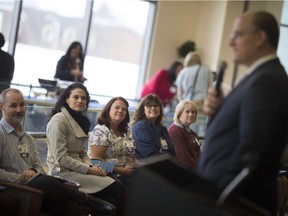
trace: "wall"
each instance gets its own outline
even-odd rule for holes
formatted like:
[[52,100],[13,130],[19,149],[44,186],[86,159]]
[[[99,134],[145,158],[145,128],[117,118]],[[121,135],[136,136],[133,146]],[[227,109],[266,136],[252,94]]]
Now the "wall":
[[224,23],[223,22],[225,15],[226,5],[226,1],[214,1],[209,2],[205,1],[201,3],[201,7],[199,8],[200,14],[198,21],[199,23],[197,31],[196,42],[199,46],[199,52],[202,58],[202,62],[208,65],[212,70],[216,70],[219,54]]
[[[152,44],[149,57],[146,80],[150,78],[154,74],[157,69],[162,67],[166,68],[177,58],[177,48],[180,44],[189,39],[195,41],[199,52],[202,57],[203,63],[209,66],[212,70],[216,70],[217,63],[219,59],[227,60],[228,66],[224,79],[226,83],[231,84],[234,72],[233,51],[229,46],[229,34],[235,18],[243,12],[244,5],[244,1],[222,0],[224,1],[161,1],[157,2],[157,13],[155,23],[155,29],[152,38]],[[249,1],[249,10],[267,10],[273,13],[279,21],[281,13],[282,1]],[[237,75],[238,77],[242,76],[246,69],[240,66]]]
[[175,1],[158,1],[157,4],[157,12],[155,22],[155,27],[152,38],[151,51],[150,49],[149,61],[147,69],[147,79],[153,75],[157,69],[161,68],[165,68],[169,67],[174,60],[178,59],[177,52],[177,48],[184,42],[188,40],[195,40],[196,36],[196,31],[198,23],[199,12],[198,8],[200,3],[196,1],[183,1],[179,2]]

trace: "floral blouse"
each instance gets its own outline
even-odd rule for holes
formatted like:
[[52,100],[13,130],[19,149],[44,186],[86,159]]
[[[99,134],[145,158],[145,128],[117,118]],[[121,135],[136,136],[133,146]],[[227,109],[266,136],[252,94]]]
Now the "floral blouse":
[[111,130],[104,125],[101,125],[97,124],[93,130],[93,131],[89,139],[89,146],[97,145],[100,146],[104,146],[108,147],[107,151],[106,152],[106,160],[109,161],[113,162],[116,166],[127,166],[125,165],[133,166],[134,161],[135,149],[134,141],[132,138],[131,132],[132,131],[128,130],[127,134],[124,134],[124,137],[118,137],[114,134],[113,130]]

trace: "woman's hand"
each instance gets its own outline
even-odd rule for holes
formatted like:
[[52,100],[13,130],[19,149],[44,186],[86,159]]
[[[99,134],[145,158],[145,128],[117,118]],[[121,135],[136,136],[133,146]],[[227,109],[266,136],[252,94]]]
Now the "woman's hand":
[[132,175],[133,169],[133,167],[129,166],[117,167],[116,165],[114,168],[114,172],[122,176],[128,176]]
[[83,72],[78,68],[74,69],[71,69],[71,75],[78,77],[83,75]]
[[92,166],[94,167],[89,167],[87,175],[88,174],[103,176],[106,176],[106,172],[99,166]]

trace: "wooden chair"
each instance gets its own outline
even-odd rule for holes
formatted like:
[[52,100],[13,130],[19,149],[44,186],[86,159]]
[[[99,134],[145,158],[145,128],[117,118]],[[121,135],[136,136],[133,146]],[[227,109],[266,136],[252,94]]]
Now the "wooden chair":
[[40,190],[30,187],[26,185],[21,185],[21,184],[3,181],[0,181],[0,185],[4,186],[8,189],[7,190],[13,193],[15,193],[20,200],[20,207],[19,211],[18,216],[37,216],[41,215],[41,208],[44,195],[44,192]]
[[281,216],[285,216],[285,215],[287,211],[288,192],[288,180],[286,176],[280,175],[278,177],[278,208],[279,210],[278,215]]

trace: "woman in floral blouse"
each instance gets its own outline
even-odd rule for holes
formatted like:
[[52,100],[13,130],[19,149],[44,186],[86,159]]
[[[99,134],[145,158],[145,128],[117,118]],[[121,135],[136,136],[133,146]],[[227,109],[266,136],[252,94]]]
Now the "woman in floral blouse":
[[179,159],[181,163],[189,169],[193,169],[198,159],[200,153],[200,149],[198,137],[196,133],[189,128],[191,124],[196,122],[197,116],[197,106],[195,102],[188,100],[182,100],[177,104],[174,115],[174,122],[169,127],[168,131],[173,143],[177,158]]
[[134,162],[135,156],[135,150],[134,143],[131,137],[131,133],[129,129],[130,116],[128,110],[129,104],[124,98],[120,97],[114,97],[109,101],[103,109],[100,115],[97,119],[97,123],[91,135],[89,140],[90,152],[90,157],[98,163],[108,172],[116,174],[119,180],[129,189],[131,179],[130,177],[133,171]]

